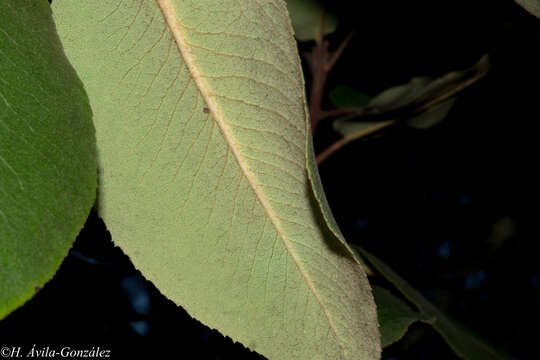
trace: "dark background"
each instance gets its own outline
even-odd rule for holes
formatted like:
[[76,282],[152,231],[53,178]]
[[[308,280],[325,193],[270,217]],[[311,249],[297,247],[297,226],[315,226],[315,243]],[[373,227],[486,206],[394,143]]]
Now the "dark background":
[[[334,48],[354,27],[356,35],[329,78],[327,91],[338,85],[348,85],[371,95],[420,75],[438,76],[471,66],[485,53],[490,53],[493,66],[489,75],[462,93],[446,119],[435,127],[417,131],[400,125],[348,145],[320,166],[322,180],[335,216],[347,239],[363,246],[384,260],[440,308],[497,347],[520,359],[536,358],[539,320],[540,278],[535,169],[537,165],[536,124],[540,118],[537,110],[540,79],[540,21],[511,1],[423,1],[391,2],[374,0],[354,2],[342,0],[328,3],[341,19],[339,30],[328,38]],[[101,220],[93,213],[55,278],[25,305],[0,322],[0,339],[11,344],[99,345],[113,350],[113,358],[123,355],[144,355],[196,359],[256,359],[261,357],[191,319],[184,310],[165,298],[133,268],[129,260],[112,242]],[[457,359],[438,334],[426,325],[413,325],[405,339],[383,350],[383,359]],[[315,138],[316,150],[320,151],[339,138],[326,119],[320,125]],[[301,49],[309,49],[312,44],[301,44]]]

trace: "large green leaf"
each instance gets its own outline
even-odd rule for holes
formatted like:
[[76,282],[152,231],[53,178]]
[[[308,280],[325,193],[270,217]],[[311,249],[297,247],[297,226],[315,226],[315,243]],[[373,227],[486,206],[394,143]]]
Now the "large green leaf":
[[95,198],[96,180],[95,138],[88,101],[82,86],[64,54],[53,23],[48,2],[44,0],[1,0],[0,5],[0,319],[32,297],[38,288],[42,286],[54,275],[83,225]]
[[54,0],[53,5],[55,19],[67,54],[85,83],[95,115],[100,166],[100,211],[115,241],[130,257],[133,262],[164,294],[190,312],[197,319],[272,359],[377,359],[381,353],[375,306],[366,276],[343,239],[328,210],[313,162],[301,69],[285,3],[280,0],[230,0],[88,1]]
[[375,270],[381,274],[397,288],[410,302],[417,306],[419,311],[432,320],[428,321],[442,336],[454,351],[461,357],[465,359],[476,360],[480,360],[507,359],[507,357],[499,353],[476,336],[443,313],[439,310],[386,264],[375,256],[360,247],[356,247],[362,256],[372,265]]
[[401,339],[406,333],[410,325],[417,321],[421,321],[429,323],[433,321],[427,314],[415,311],[407,304],[386,289],[377,286],[373,286],[373,293],[377,306],[381,335],[382,346],[385,347]]
[[295,34],[295,37],[300,41],[313,41],[318,39],[319,35],[326,35],[335,32],[338,22],[337,17],[333,14],[325,11],[324,4],[319,0],[286,0],[287,6],[290,13]]
[[540,18],[540,0],[515,0],[515,1],[532,14]]

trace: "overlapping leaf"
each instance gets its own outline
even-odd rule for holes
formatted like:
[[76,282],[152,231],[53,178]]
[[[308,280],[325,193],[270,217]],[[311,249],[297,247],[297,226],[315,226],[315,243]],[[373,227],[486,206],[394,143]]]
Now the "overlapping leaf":
[[378,359],[380,347],[375,308],[366,276],[342,238],[328,210],[314,166],[308,128],[301,69],[285,4],[282,0],[234,0],[84,1],[55,0],[53,4],[56,23],[67,53],[85,83],[95,115],[100,166],[100,211],[115,241],[131,258],[134,263],[164,294],[186,309],[196,318],[271,359]]
[[83,225],[95,198],[96,181],[95,138],[88,101],[81,83],[65,57],[53,23],[49,6],[46,1],[23,0],[1,0],[0,5],[0,319],[32,297],[37,290],[54,275]]

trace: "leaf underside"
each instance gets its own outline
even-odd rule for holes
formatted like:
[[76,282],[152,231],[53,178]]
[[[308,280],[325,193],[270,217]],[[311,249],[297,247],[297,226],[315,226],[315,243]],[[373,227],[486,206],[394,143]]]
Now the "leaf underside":
[[95,139],[89,104],[82,85],[75,72],[65,57],[52,20],[50,7],[46,1],[22,0],[1,0],[0,5],[0,320],[27,300],[54,275],[83,225],[95,199],[96,179]]
[[380,344],[375,306],[366,276],[344,241],[327,207],[314,164],[308,128],[301,69],[286,7],[282,0],[241,0],[77,1],[53,1],[54,18],[67,53],[85,84],[95,116],[100,172],[99,210],[116,243],[128,254],[135,265],[165,294],[197,319],[272,359],[379,359]]

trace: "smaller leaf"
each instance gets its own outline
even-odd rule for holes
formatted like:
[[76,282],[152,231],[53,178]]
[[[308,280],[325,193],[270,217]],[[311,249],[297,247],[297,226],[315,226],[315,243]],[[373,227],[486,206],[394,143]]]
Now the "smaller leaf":
[[433,126],[445,118],[455,102],[455,95],[476,82],[488,74],[490,67],[490,60],[488,55],[484,55],[476,64],[465,70],[451,72],[441,77],[434,79],[427,77],[421,77],[413,78],[409,83],[393,87],[382,92],[370,101],[366,106],[337,109],[337,113],[351,113],[352,115],[333,121],[334,129],[345,137],[339,140],[317,155],[316,159],[319,164],[348,143],[394,124],[399,120],[404,120],[411,127],[421,129]]
[[334,106],[344,108],[349,108],[362,107],[367,105],[371,101],[372,97],[353,88],[348,86],[337,86],[329,95],[329,97]]
[[[426,88],[434,83],[433,79],[428,77],[417,77],[412,79],[409,83],[392,87],[382,92],[369,101],[367,104],[361,105],[360,102],[365,100],[367,95],[360,93],[353,89],[337,89],[332,92],[330,96],[333,103],[339,107],[362,107],[367,110],[381,109],[381,112],[385,110],[398,108],[407,106],[412,103],[417,99],[424,95]],[[391,123],[376,121],[363,122],[354,117],[340,118],[334,122],[334,129],[340,133],[346,138],[351,139],[357,139],[385,127]],[[455,102],[455,98],[451,98],[433,106],[422,112],[407,119],[407,124],[412,127],[418,129],[425,129],[434,126],[445,118],[448,114]]]
[[[418,77],[413,79],[407,84],[401,85],[385,90],[374,98],[368,105],[372,107],[391,108],[395,108],[407,105],[423,95],[428,85],[433,84],[433,79],[428,77]],[[418,129],[425,129],[434,126],[445,118],[448,114],[455,102],[455,98],[451,98],[447,100],[430,107],[425,111],[408,119],[407,124],[412,127]]]
[[334,32],[337,27],[338,21],[337,17],[333,14],[326,12],[323,4],[317,0],[286,0],[287,5],[294,30],[296,39],[299,41],[313,41],[318,38],[321,27],[321,22],[324,21],[323,35],[327,35]]
[[435,306],[424,297],[415,289],[395,272],[385,263],[362,248],[355,246],[358,251],[373,267],[377,271],[389,281],[412,303],[425,315],[433,319],[431,323],[457,355],[465,359],[476,360],[508,359],[508,357],[501,354],[481,340],[470,331],[443,313]]
[[383,108],[395,108],[403,106],[411,102],[419,96],[427,85],[431,83],[433,79],[429,77],[415,77],[408,83],[389,88],[380,93],[369,102],[369,106]]
[[516,2],[524,8],[530,13],[539,18],[540,18],[540,0],[516,0]]
[[[355,121],[355,116],[347,116],[338,119],[333,122],[334,129],[342,135],[345,139],[350,140],[356,139],[368,135],[381,128],[382,122],[367,122]],[[347,108],[365,107],[374,99],[368,95],[348,86],[337,86],[330,94],[330,99],[336,107]]]
[[335,120],[333,124],[335,130],[345,137],[345,139],[356,139],[370,134],[384,126],[387,122],[363,122],[355,121],[350,117],[346,117]]
[[450,98],[450,99],[435,105],[429,108],[424,112],[407,120],[407,124],[411,127],[418,129],[426,129],[435,125],[443,120],[448,114],[451,109],[455,103],[456,98]]
[[396,121],[392,120],[380,122],[364,122],[354,121],[354,116],[349,116],[338,119],[333,122],[333,126],[336,131],[342,134],[343,138],[336,142],[318,155],[316,159],[319,164],[329,157],[333,153],[347,144],[363,137],[371,134],[396,123]]
[[418,321],[423,321],[429,323],[434,320],[427,315],[413,310],[410,306],[386,289],[376,286],[372,286],[374,298],[376,303],[380,328],[382,346],[385,347],[400,340],[406,333],[410,325]]

